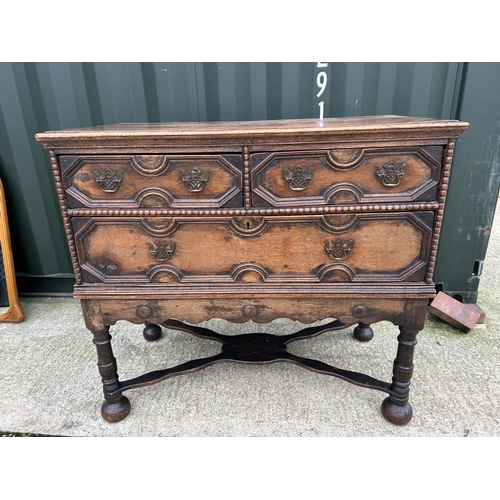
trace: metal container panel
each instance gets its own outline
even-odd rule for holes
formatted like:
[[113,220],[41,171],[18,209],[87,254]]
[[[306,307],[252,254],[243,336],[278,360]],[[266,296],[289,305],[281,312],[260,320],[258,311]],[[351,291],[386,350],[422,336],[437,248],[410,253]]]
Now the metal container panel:
[[478,280],[470,275],[471,262],[484,259],[494,206],[498,193],[498,128],[500,65],[496,63],[396,62],[329,62],[319,66],[314,62],[176,62],[112,63],[0,62],[0,175],[5,186],[16,269],[18,273],[20,293],[70,293],[74,280],[47,152],[33,139],[36,132],[126,122],[219,121],[312,118],[327,117],[397,114],[469,121],[472,127],[458,141],[435,275],[443,290],[451,294],[456,290],[463,294],[463,300],[475,301]]

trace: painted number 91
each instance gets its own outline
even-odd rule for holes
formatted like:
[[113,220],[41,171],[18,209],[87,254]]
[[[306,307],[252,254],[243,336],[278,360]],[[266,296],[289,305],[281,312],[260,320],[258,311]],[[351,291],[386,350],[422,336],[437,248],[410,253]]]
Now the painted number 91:
[[[319,89],[317,93],[317,97],[320,98],[324,92],[326,88],[328,79],[327,73],[324,71],[320,71],[317,75],[316,82]],[[319,109],[319,118],[322,120],[324,116],[324,99],[318,103]],[[317,64],[317,68],[327,68],[329,63],[318,62]]]

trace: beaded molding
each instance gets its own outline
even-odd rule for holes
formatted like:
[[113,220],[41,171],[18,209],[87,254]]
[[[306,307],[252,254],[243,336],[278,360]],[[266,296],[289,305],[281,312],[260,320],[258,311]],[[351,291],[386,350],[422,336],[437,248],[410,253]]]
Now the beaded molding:
[[69,212],[67,208],[67,203],[65,197],[59,166],[55,152],[51,150],[49,153],[52,171],[54,177],[56,189],[63,220],[64,227],[68,243],[71,259],[77,285],[82,283],[82,277],[80,269],[78,265],[78,260],[74,238],[69,216]]
[[251,206],[250,183],[250,159],[249,150],[248,146],[244,146],[243,151],[244,182],[243,188],[244,194],[244,206],[246,210],[250,210]]
[[239,209],[214,209],[210,210],[186,209],[87,209],[68,209],[67,213],[71,216],[181,216],[248,216],[253,215],[314,214],[337,213],[356,213],[363,212],[433,210],[439,209],[441,205],[437,202],[428,202],[424,203],[396,204],[366,205],[362,206],[354,205],[315,207],[285,208]]
[[432,284],[433,280],[433,275],[435,267],[440,233],[442,225],[446,196],[448,188],[452,160],[454,151],[455,141],[453,140],[449,140],[445,154],[445,164],[442,172],[441,187],[440,191],[438,194],[438,201],[439,205],[437,210],[430,253],[428,270],[426,279],[426,283]]

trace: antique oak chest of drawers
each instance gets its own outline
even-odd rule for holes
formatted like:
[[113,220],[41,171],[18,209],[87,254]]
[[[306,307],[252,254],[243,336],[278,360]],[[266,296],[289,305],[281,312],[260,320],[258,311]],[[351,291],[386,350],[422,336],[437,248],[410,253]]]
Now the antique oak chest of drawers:
[[[101,416],[112,423],[127,416],[131,404],[123,392],[222,362],[254,363],[291,362],[318,373],[333,375],[358,385],[387,393],[381,409],[385,418],[396,424],[406,424],[413,416],[408,396],[417,334],[423,328],[428,302],[436,294],[432,278],[455,141],[466,128],[468,123],[396,116],[359,117],[355,118],[215,123],[127,124],[40,133],[36,138],[49,152],[76,280],[73,297],[81,300],[86,324],[94,337],[104,394]],[[162,335],[162,325],[221,343],[220,354],[148,373],[129,380],[119,381],[109,330],[119,319],[144,324],[143,336],[152,342]],[[368,342],[373,337],[372,324],[386,319],[399,328],[390,383],[291,354],[286,347],[289,342],[352,326],[355,339]],[[308,324],[326,319],[333,320],[286,335],[257,334],[225,335],[195,325],[216,317],[235,322],[267,323],[282,316]]]

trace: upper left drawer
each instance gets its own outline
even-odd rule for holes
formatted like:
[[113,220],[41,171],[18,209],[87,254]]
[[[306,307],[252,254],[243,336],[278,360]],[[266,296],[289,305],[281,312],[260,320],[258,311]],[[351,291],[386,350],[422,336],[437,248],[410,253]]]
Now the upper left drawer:
[[207,154],[200,155],[60,155],[59,162],[69,208],[123,207],[130,208],[162,208],[241,207],[243,202],[242,189],[242,157],[236,154],[230,155]]

